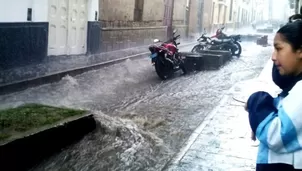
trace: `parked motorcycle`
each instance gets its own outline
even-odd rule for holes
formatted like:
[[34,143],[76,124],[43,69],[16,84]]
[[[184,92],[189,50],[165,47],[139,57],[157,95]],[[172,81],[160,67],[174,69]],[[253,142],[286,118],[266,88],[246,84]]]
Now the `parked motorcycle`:
[[191,51],[191,52],[196,53],[200,53],[203,51],[201,50],[206,50],[209,45],[211,45],[212,40],[211,37],[206,36],[206,32],[204,32],[197,40],[198,44],[193,47]]
[[228,36],[225,34],[223,32],[224,27],[220,27],[222,28],[217,29],[216,34],[213,36],[209,37],[205,36],[206,34],[207,33],[203,33],[201,37],[198,39],[196,40],[200,43],[199,44],[194,46],[192,50],[192,52],[197,53],[201,53],[203,49],[204,50],[222,50],[231,51],[233,56],[240,56],[242,51],[242,48],[239,42],[240,42],[240,35],[234,35]]
[[191,51],[191,52],[196,53],[200,53],[203,51],[201,50],[206,50],[207,45],[211,44],[212,39],[211,38],[206,36],[206,33],[203,33],[197,40],[198,44],[193,47]]
[[175,36],[177,30],[173,30],[173,37],[169,40],[165,42],[164,41],[161,45],[157,45],[156,43],[162,42],[158,39],[155,39],[154,42],[155,44],[154,44],[149,46],[149,49],[151,53],[150,57],[152,63],[155,67],[156,72],[159,77],[163,80],[165,80],[173,75],[174,72],[179,70],[181,69],[186,74],[186,70],[184,66],[184,59],[182,59],[182,56],[178,53],[178,49],[177,46],[181,43],[177,43],[176,40],[180,38],[180,35]]
[[[242,48],[240,43],[238,42],[241,42],[241,36],[239,35],[232,35],[228,36],[222,31],[226,28],[223,26],[221,28],[217,29],[216,34],[217,35],[212,36],[214,43],[218,44],[222,44],[227,43],[230,45],[225,46],[225,44],[221,50],[228,50],[232,52],[232,55],[236,56],[240,56],[242,52]],[[216,38],[218,39],[215,39]]]

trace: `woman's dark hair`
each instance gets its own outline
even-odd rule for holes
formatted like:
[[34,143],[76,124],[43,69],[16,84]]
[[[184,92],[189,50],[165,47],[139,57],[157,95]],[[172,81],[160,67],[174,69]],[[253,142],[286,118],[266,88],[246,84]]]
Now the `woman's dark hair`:
[[[302,11],[300,11],[300,14],[296,14],[290,17],[289,18],[289,22],[284,26],[277,32],[283,35],[287,42],[291,44],[294,50],[296,50],[302,47],[302,43],[301,38],[302,40],[302,23],[301,18],[302,20],[302,14],[301,16]],[[283,90],[281,94],[278,95],[285,97],[297,81],[297,79],[299,80],[301,76],[298,78],[295,77],[291,75],[280,75],[276,65],[274,63],[272,70],[272,77],[273,81],[279,88]],[[302,6],[301,9],[299,10],[302,10]]]
[[289,18],[289,22],[284,26],[280,28],[277,32],[277,33],[282,34],[283,38],[291,45],[294,51],[295,51],[302,48],[302,15],[300,14],[296,14],[290,17]]

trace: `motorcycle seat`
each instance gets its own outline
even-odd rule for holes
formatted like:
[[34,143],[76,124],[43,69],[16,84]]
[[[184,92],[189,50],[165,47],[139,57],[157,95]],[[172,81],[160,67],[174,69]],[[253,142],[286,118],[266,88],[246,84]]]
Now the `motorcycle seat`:
[[238,35],[230,35],[229,38],[239,39],[240,37],[239,33]]
[[211,40],[215,43],[222,43],[231,42],[232,40],[233,39],[226,38],[224,39],[217,39]]

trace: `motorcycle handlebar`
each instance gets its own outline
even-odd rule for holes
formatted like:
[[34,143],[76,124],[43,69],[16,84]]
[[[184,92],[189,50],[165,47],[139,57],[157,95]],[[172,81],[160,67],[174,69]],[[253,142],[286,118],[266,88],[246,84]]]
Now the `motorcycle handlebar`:
[[178,39],[180,36],[181,35],[176,35],[178,36],[174,37],[174,40]]
[[212,38],[204,35],[201,36],[201,37],[196,40],[199,41],[203,38],[210,39]]

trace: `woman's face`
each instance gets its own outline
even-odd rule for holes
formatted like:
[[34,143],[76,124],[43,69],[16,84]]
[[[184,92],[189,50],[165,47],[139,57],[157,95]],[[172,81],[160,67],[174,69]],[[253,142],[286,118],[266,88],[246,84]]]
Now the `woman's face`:
[[297,50],[296,52],[293,50],[291,45],[287,42],[286,42],[281,34],[277,33],[274,39],[274,47],[275,49],[273,53],[272,59],[277,67],[279,71],[280,75],[296,75],[300,73],[301,72],[302,58],[302,54],[300,50]]

